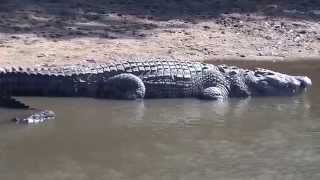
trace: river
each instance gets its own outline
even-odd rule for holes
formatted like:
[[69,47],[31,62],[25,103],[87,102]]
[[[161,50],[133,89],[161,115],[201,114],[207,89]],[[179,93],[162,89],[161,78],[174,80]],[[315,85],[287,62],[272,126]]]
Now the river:
[[141,180],[247,180],[251,179],[264,180],[278,179],[283,180],[320,180],[320,62],[306,61],[304,62],[229,62],[244,67],[264,67],[287,73],[295,74],[308,75],[313,81],[312,89],[305,94],[293,97],[266,97],[243,99],[231,99],[225,102],[203,101],[196,99],[153,99],[133,101],[110,100],[83,98],[45,98],[23,97],[18,98],[34,107],[43,107],[54,110],[58,117],[43,124],[33,125],[17,125],[7,120],[22,112],[20,110],[0,109],[0,180],[48,180],[71,179],[80,180],[84,179]]

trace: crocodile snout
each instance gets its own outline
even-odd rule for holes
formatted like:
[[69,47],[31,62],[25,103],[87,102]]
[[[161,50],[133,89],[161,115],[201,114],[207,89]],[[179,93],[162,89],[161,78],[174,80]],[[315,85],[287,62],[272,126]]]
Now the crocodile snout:
[[306,76],[296,76],[296,78],[300,83],[300,87],[304,89],[304,88],[308,88],[312,86],[312,82],[310,78]]

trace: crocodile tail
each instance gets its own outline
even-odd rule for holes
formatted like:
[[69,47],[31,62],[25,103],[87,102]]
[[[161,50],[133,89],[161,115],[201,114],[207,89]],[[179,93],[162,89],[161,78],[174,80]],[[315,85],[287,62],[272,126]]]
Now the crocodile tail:
[[14,108],[25,108],[23,109],[29,108],[29,106],[15,99],[10,96],[0,96],[0,105],[1,107]]

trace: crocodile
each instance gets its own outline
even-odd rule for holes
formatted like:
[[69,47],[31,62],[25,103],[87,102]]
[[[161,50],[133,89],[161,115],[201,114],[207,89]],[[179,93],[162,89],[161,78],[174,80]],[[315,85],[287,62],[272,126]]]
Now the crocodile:
[[[198,62],[185,62],[170,60],[157,60],[153,61],[132,61],[108,63],[103,64],[71,65],[51,67],[31,68],[14,67],[8,68],[0,68],[0,106],[19,108],[28,108],[29,106],[19,101],[15,100],[12,96],[45,96],[88,97],[101,98],[124,99],[129,100],[147,98],[175,98],[194,97],[209,100],[222,100],[231,97],[235,97],[244,98],[254,96],[292,96],[303,92],[312,85],[311,79],[306,76],[297,76],[289,75],[261,68],[257,68],[252,70],[240,68],[235,66],[219,65],[215,65]],[[31,115],[27,118],[23,118],[21,122],[42,122],[39,118],[47,119],[51,119],[54,115],[53,111],[41,110]],[[36,120],[32,120],[33,116],[38,118]]]

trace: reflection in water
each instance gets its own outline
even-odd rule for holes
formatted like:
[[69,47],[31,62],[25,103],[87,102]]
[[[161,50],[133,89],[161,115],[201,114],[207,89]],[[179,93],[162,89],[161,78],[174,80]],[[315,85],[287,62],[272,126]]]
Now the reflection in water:
[[57,113],[57,119],[37,126],[18,126],[6,121],[20,111],[14,110],[0,109],[1,116],[0,135],[0,179],[39,179],[43,180],[50,179],[162,179],[262,179],[319,179],[320,151],[319,87],[317,81],[318,64],[310,64],[315,71],[309,71],[305,69],[296,69],[294,64],[287,65],[279,66],[273,68],[282,68],[286,71],[298,73],[302,71],[308,72],[315,83],[313,90],[306,95],[291,97],[269,97],[242,99],[232,99],[223,102],[205,101],[194,99],[161,99],[138,101],[121,101],[75,98],[21,98],[34,107],[47,107]]

